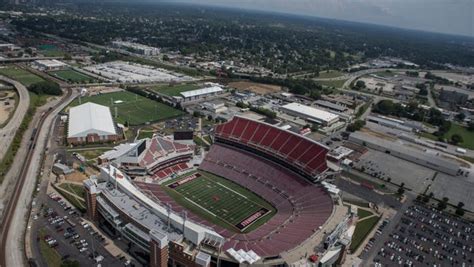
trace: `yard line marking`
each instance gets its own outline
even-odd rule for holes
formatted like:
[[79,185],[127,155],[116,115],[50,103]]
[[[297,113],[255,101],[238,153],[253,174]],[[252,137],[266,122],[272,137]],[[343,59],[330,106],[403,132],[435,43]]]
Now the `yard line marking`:
[[215,217],[217,217],[217,215],[211,212],[205,208],[200,205],[196,203],[190,199],[186,197],[183,197],[189,201],[193,204],[197,206],[207,212]]
[[229,190],[230,191],[231,191],[236,194],[237,194],[242,197],[246,199],[247,199],[247,197],[243,195],[238,192],[237,192],[234,190],[224,185],[219,182],[216,183],[223,187]]

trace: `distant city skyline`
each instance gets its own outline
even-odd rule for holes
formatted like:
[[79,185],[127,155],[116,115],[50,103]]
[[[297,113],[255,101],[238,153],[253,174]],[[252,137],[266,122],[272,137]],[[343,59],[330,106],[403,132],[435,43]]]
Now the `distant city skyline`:
[[269,11],[337,19],[359,22],[370,23],[403,28],[467,36],[474,37],[474,0],[238,0],[176,0],[171,2],[178,2],[220,6]]

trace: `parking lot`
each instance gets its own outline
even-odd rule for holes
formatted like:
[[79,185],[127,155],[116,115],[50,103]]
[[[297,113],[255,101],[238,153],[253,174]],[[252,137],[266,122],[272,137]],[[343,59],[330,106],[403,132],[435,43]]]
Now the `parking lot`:
[[410,188],[416,192],[423,192],[431,182],[434,175],[435,171],[419,165],[403,160],[394,157],[388,154],[373,150],[366,152],[355,165],[356,168],[374,177],[384,180],[390,179],[391,183],[399,184],[404,183],[406,187]]
[[[51,248],[55,249],[63,260],[77,260],[81,266],[126,266],[127,263],[124,257],[115,258],[107,252],[104,247],[107,244],[104,236],[93,229],[89,224],[82,220],[77,210],[67,204],[62,197],[56,194],[50,194],[47,200],[33,217],[34,221],[33,228],[33,242],[44,242]],[[45,257],[36,258],[39,266],[46,266]],[[40,250],[33,253],[35,254],[41,254],[41,244],[34,248]]]
[[460,219],[431,207],[426,207],[420,204],[416,204],[411,206],[406,210],[401,219],[382,246],[374,259],[374,266],[473,266],[474,254],[472,237],[474,227],[473,223]]

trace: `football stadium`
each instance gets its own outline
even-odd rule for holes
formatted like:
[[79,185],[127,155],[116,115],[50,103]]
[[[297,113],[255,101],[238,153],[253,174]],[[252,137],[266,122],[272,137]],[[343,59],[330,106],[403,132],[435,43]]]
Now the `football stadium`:
[[[338,208],[337,197],[331,194],[320,182],[329,172],[326,162],[327,147],[303,136],[259,121],[236,116],[231,121],[215,126],[214,143],[206,154],[200,156],[188,155],[193,147],[186,147],[164,137],[157,137],[125,146],[105,154],[100,176],[85,180],[87,212],[88,217],[102,227],[107,227],[110,233],[124,238],[149,255],[147,264],[151,266],[237,266],[241,264],[260,266],[288,265],[313,255],[316,247],[328,241],[328,235],[347,215]],[[145,157],[148,164],[161,167],[148,168],[143,172],[130,172],[130,168],[144,166],[141,162]]]

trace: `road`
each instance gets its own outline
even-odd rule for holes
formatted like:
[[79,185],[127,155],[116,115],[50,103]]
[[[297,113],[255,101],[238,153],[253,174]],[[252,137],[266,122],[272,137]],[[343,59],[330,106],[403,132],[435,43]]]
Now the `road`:
[[363,266],[368,266],[372,264],[373,260],[377,253],[382,247],[384,243],[388,238],[390,233],[392,233],[395,227],[399,222],[401,218],[410,205],[412,204],[415,197],[412,193],[407,193],[405,201],[397,212],[393,217],[389,219],[389,223],[382,232],[382,234],[377,237],[373,245],[367,253],[364,253],[360,256],[363,260]]
[[19,97],[19,102],[12,117],[4,127],[0,129],[0,160],[2,160],[9,147],[12,142],[15,135],[28,109],[30,101],[30,97],[27,88],[19,82],[12,80],[3,76],[0,76],[0,80],[8,83],[13,85],[16,89],[18,93]]
[[36,183],[37,173],[42,162],[42,156],[45,149],[45,145],[46,141],[49,136],[49,131],[52,121],[59,111],[63,109],[74,97],[72,90],[68,90],[67,94],[51,109],[48,110],[45,114],[41,115],[37,121],[33,121],[32,125],[35,125],[38,130],[30,143],[34,145],[30,147],[25,159],[22,162],[22,166],[15,184],[12,195],[5,208],[1,222],[0,241],[0,267],[7,266],[25,266],[24,262],[23,235],[26,223],[25,217],[29,209],[32,193]]

